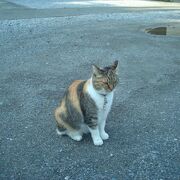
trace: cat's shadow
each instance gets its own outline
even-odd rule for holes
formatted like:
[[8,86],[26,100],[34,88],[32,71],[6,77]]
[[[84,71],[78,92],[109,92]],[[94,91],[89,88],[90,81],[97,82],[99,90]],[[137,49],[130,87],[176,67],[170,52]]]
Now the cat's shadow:
[[92,139],[90,133],[86,133],[88,134],[83,134],[83,140],[82,138],[81,142],[85,143],[89,142],[87,143],[92,142]]

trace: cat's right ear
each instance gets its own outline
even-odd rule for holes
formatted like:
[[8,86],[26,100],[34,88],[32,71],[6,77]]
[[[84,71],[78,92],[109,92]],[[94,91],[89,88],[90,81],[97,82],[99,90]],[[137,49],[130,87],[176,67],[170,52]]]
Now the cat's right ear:
[[117,60],[115,61],[114,62],[112,66],[112,69],[115,70],[116,70],[116,69],[118,65],[118,61]]
[[101,74],[101,69],[95,65],[93,64],[92,66],[93,70],[93,74],[97,76],[97,75]]

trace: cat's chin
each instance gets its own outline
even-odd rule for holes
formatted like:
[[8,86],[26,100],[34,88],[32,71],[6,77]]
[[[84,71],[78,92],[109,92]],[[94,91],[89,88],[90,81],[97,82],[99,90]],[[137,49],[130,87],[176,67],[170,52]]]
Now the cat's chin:
[[109,91],[101,90],[96,92],[99,94],[105,96],[112,92],[113,91]]

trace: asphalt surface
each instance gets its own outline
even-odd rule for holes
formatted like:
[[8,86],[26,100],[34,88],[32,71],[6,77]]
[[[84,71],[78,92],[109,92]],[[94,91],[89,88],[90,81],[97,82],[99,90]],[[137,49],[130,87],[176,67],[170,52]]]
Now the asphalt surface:
[[[162,26],[176,26],[180,18],[180,13],[178,9],[148,9],[109,7],[79,7],[83,13],[78,14],[78,9],[68,8],[59,9],[60,13],[48,16],[48,8],[44,15],[40,12],[34,16],[34,10],[29,6],[25,7],[22,3],[16,4],[0,1],[5,3],[0,8],[0,134],[0,179],[48,179],[78,179],[141,180],[180,180],[180,174],[180,64],[180,36],[158,36],[145,33],[146,28]],[[104,142],[103,146],[99,147],[94,146],[90,135],[86,135],[81,142],[76,142],[67,137],[59,137],[55,131],[56,126],[53,115],[54,110],[62,97],[66,88],[74,79],[86,79],[90,77],[92,63],[102,66],[110,64],[115,60],[119,60],[119,73],[120,83],[116,90],[112,110],[109,115],[106,130],[110,134],[110,139]],[[13,18],[21,10],[25,12]],[[5,10],[8,15],[4,14]]]

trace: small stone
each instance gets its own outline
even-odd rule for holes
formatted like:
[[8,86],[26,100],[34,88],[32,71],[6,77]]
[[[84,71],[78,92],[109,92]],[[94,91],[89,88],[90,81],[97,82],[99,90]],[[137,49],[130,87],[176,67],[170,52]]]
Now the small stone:
[[11,141],[14,139],[10,138],[6,138]]
[[65,180],[69,180],[69,178],[71,177],[67,176],[66,175]]

